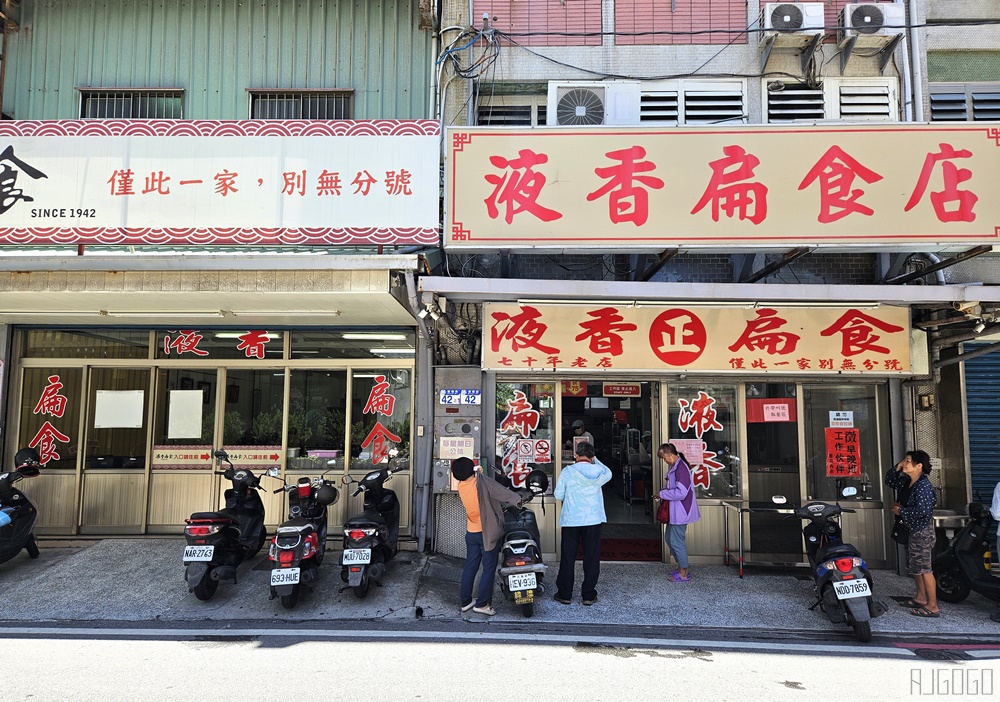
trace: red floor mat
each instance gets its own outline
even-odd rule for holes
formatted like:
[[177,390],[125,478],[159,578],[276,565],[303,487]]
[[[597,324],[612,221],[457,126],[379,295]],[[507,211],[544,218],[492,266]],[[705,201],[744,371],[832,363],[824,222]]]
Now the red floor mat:
[[[600,557],[602,561],[661,561],[661,543],[659,539],[633,539],[601,538],[601,552]],[[582,560],[582,544],[578,549],[577,560]]]

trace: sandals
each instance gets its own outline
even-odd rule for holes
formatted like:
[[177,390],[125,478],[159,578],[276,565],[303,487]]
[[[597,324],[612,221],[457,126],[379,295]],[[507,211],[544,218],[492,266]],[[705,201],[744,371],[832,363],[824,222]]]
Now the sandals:
[[925,606],[920,606],[920,607],[910,610],[911,615],[920,617],[925,618],[937,618],[941,616],[939,612],[934,612],[930,610]]
[[670,575],[668,579],[672,582],[687,582],[691,580],[690,575],[686,576],[681,576],[680,573],[675,571]]
[[926,603],[919,602],[912,598],[899,602],[900,606],[909,609],[917,609],[926,607]]

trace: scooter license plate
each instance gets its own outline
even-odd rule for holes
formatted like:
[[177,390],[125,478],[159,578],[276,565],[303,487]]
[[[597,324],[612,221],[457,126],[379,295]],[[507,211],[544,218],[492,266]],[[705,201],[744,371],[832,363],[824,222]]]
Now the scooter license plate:
[[192,546],[190,545],[185,547],[182,559],[186,562],[211,561],[214,555],[214,545],[198,546]]
[[300,568],[287,568],[283,569],[272,569],[270,581],[271,586],[298,584],[300,580]]
[[523,591],[514,591],[514,601],[515,605],[530,604],[534,602],[534,590],[525,590]]
[[526,573],[514,574],[508,576],[508,586],[511,592],[515,592],[525,590],[534,590],[537,586],[536,574],[533,572]]
[[342,565],[363,564],[367,564],[371,562],[371,549],[345,549],[343,553]]
[[859,597],[867,597],[873,595],[867,579],[861,578],[862,579],[847,581],[838,581],[833,583],[833,587],[836,595],[839,600],[849,599]]

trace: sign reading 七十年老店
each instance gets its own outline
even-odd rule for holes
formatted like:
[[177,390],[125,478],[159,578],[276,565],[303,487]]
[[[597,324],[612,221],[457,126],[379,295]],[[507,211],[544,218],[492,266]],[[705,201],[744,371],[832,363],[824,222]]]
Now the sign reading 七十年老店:
[[67,243],[127,244],[374,245],[438,243],[439,122],[426,120],[328,121],[65,120],[0,122],[0,244]]
[[605,303],[582,305],[484,304],[483,369],[501,371],[530,370],[587,371],[611,369],[617,371],[675,370],[796,374],[809,373],[898,374],[911,372],[909,309],[895,306],[853,307],[711,307],[687,306],[683,303],[636,306],[632,304],[617,306]]
[[745,245],[756,248],[788,246],[866,244],[885,249],[940,245],[992,244],[1000,241],[1000,199],[992,196],[1000,177],[1000,129],[995,125],[854,124],[841,126],[760,126],[756,127],[495,129],[457,128],[447,130],[446,247],[476,249],[546,247],[620,249],[656,247]]

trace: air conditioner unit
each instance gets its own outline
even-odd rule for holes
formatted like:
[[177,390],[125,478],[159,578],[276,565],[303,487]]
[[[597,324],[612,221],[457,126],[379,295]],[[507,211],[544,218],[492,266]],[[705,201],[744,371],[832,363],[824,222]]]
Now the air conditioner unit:
[[853,42],[854,47],[884,47],[905,32],[906,19],[904,4],[877,3],[847,4],[841,12],[839,20],[838,43],[842,46],[849,42]]
[[639,125],[640,83],[636,81],[581,81],[563,82],[549,81],[548,88],[546,118],[547,126]]
[[763,30],[759,33],[760,43],[767,43],[779,47],[803,47],[812,42],[814,35],[824,35],[824,2],[795,2],[793,3],[762,3],[759,27]]

